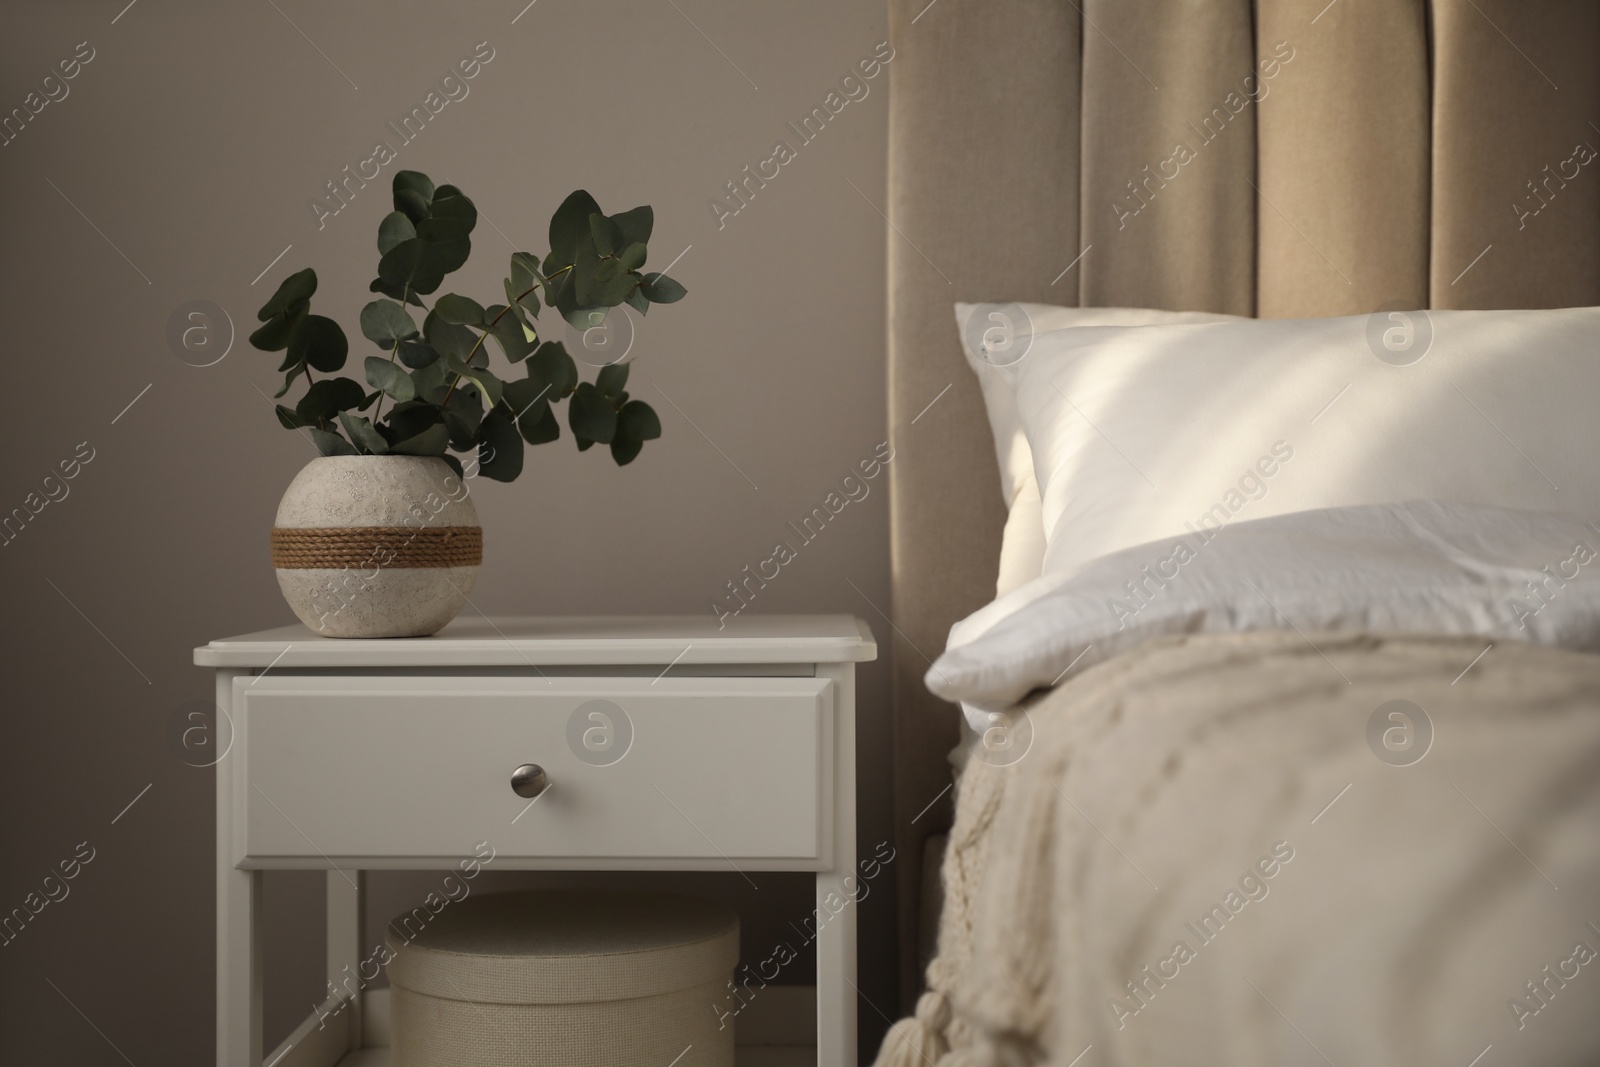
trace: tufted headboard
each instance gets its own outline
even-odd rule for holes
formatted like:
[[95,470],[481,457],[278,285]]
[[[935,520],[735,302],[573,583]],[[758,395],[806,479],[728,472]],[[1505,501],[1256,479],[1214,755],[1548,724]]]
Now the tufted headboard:
[[889,420],[897,455],[891,471],[894,711],[903,1001],[921,988],[915,960],[921,862],[926,838],[950,825],[948,750],[957,742],[956,711],[928,694],[921,679],[952,623],[992,598],[1004,511],[981,397],[961,354],[951,307],[956,300],[1203,310],[1277,318],[1363,314],[1391,304],[1444,309],[1600,305],[1600,5],[1591,0],[910,0],[890,0],[892,44],[889,179]]

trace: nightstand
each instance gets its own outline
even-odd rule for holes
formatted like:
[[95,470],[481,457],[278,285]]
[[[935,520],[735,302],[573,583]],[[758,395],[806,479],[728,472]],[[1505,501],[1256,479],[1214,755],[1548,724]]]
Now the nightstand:
[[[856,1063],[856,915],[854,663],[875,659],[876,646],[866,624],[848,616],[748,616],[722,627],[710,616],[459,619],[432,638],[381,640],[326,640],[297,625],[213,642],[195,651],[196,665],[215,669],[220,759],[217,765],[218,1067],[321,1067],[388,1064],[380,1002],[360,989],[375,947],[362,944],[363,871],[379,869],[457,870],[492,851],[488,869],[814,871],[816,887],[817,1061],[829,1067]],[[336,993],[277,1049],[261,1055],[261,872],[270,869],[327,870],[327,972]]]

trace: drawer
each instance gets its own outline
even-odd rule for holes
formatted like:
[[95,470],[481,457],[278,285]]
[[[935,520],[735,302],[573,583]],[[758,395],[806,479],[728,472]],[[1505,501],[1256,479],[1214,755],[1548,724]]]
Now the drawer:
[[[235,863],[240,867],[453,865],[486,841],[495,851],[496,867],[729,869],[747,864],[768,869],[819,869],[831,866],[835,712],[830,681],[817,678],[288,677],[237,677],[233,690],[234,744],[230,772]],[[531,803],[511,789],[512,771],[528,762],[545,768],[550,786]]]

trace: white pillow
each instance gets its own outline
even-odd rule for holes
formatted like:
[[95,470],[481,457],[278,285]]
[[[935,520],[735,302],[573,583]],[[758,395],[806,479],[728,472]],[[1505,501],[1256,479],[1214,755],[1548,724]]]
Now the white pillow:
[[1600,524],[1576,515],[1420,501],[1311,511],[1237,523],[1207,541],[1193,534],[1138,546],[1097,559],[1072,574],[1049,574],[954,626],[948,650],[933,663],[924,680],[934,694],[966,704],[969,719],[1061,681],[1070,667],[1076,672],[1162,634],[1297,630],[1312,643],[1319,632],[1343,631],[1385,634],[1479,634],[1487,641],[1513,640],[1600,651]]
[[1600,514],[1600,417],[1600,307],[1534,311],[1435,311],[1310,320],[1236,320],[1206,325],[1153,325],[1135,329],[1077,328],[1036,335],[1026,358],[1016,364],[1018,406],[1039,482],[1048,545],[1045,572],[1067,574],[1108,553],[1205,527],[1323,507],[1429,499]]
[[966,360],[979,380],[995,444],[1003,497],[1010,510],[1003,537],[997,596],[1001,596],[1041,574],[1045,547],[1042,529],[1033,527],[1039,513],[1033,462],[1017,408],[1016,383],[1034,337],[1043,333],[1076,327],[1120,326],[1227,321],[1235,317],[1205,313],[1115,308],[1073,308],[1032,303],[970,304],[957,302],[954,309]]
[[1031,473],[1021,483],[1011,504],[1003,532],[995,597],[1003,597],[1041,575],[1047,547],[1042,520],[1042,507],[1037,482],[1032,478]]

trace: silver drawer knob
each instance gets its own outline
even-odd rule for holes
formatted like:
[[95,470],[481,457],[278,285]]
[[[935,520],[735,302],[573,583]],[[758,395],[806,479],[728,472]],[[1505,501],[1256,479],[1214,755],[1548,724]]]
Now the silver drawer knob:
[[516,769],[511,776],[511,785],[514,792],[521,797],[530,799],[538,797],[549,786],[549,778],[543,768],[535,764],[524,764]]

